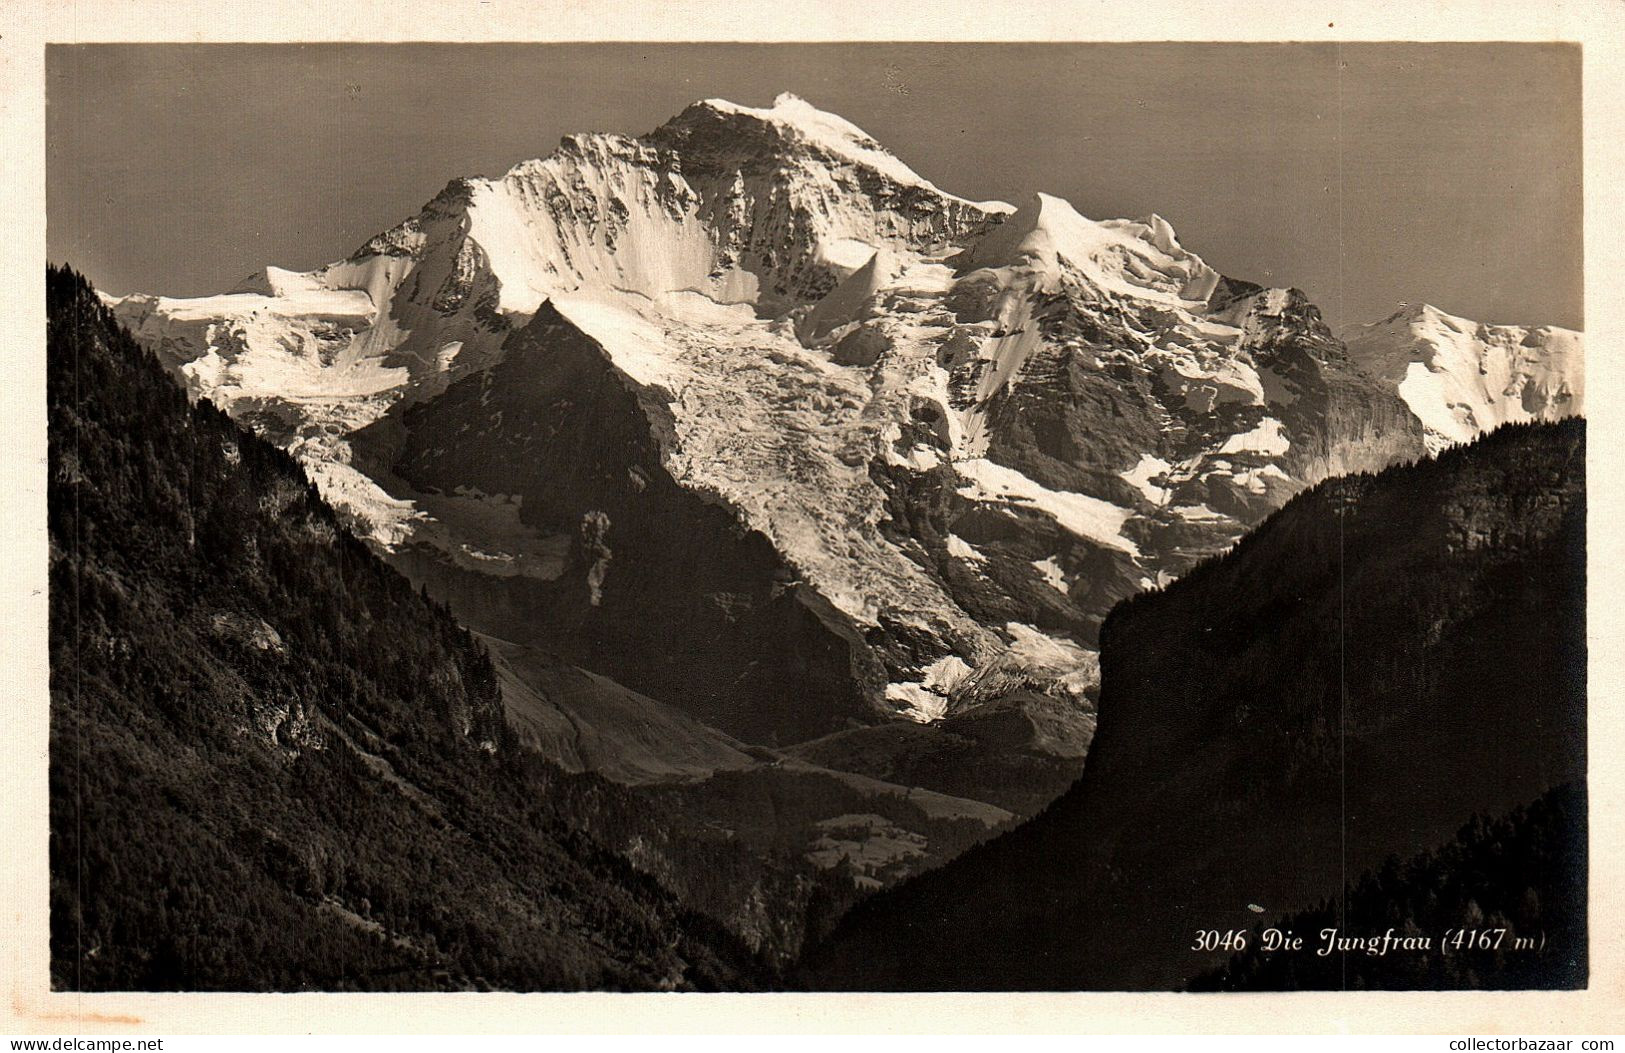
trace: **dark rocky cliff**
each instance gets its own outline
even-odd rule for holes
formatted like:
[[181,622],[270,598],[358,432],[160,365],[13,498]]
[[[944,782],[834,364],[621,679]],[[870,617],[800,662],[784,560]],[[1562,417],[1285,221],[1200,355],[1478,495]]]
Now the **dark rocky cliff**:
[[[1249,929],[1258,918],[1249,905],[1282,912],[1340,900],[1348,883],[1393,854],[1405,859],[1444,844],[1473,814],[1501,813],[1563,787],[1582,792],[1586,766],[1584,423],[1513,427],[1424,463],[1327,481],[1289,504],[1223,557],[1204,564],[1167,589],[1120,604],[1103,629],[1101,721],[1082,778],[1066,795],[1026,826],[864,904],[808,964],[811,985],[868,988],[1173,989],[1222,962],[1223,953],[1190,951],[1197,930]],[[1538,985],[1567,984],[1584,975],[1585,947],[1548,947],[1545,965],[1522,973]],[[1569,848],[1550,880],[1566,883],[1585,867],[1583,848]],[[1523,880],[1511,865],[1480,880]]]
[[[732,510],[676,483],[662,465],[659,435],[670,427],[666,406],[615,369],[600,346],[546,303],[527,326],[508,340],[501,364],[454,385],[440,397],[404,414],[393,470],[418,490],[472,488],[522,497],[521,520],[538,530],[572,539],[557,579],[511,578],[498,581],[445,566],[429,553],[403,551],[396,560],[450,598],[488,631],[554,651],[640,691],[683,705],[709,723],[760,742],[797,741],[839,728],[849,719],[873,719],[863,691],[884,681],[856,632],[826,612],[820,598],[800,586],[767,539],[743,526]],[[388,421],[377,438],[388,441]]]

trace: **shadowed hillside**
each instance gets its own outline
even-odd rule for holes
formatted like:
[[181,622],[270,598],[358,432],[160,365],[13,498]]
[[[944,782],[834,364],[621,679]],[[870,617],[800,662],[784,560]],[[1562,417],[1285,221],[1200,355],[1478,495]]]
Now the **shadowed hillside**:
[[[944,867],[866,901],[808,961],[805,982],[818,987],[882,988],[1173,989],[1224,963],[1228,951],[1191,951],[1199,930],[1250,930],[1260,919],[1340,900],[1363,872],[1443,846],[1474,814],[1503,814],[1564,785],[1569,816],[1583,816],[1585,757],[1584,423],[1512,426],[1416,465],[1331,480],[1298,497],[1224,556],[1206,563],[1172,586],[1119,604],[1104,627],[1099,727],[1081,781],[1038,818]],[[1580,927],[1559,920],[1545,929],[1546,948],[1511,971],[1437,970],[1423,979],[1442,986],[1573,986],[1585,976],[1585,947],[1572,941]],[[1585,866],[1583,837],[1564,836],[1533,884],[1516,859],[1477,875],[1481,897],[1456,926],[1488,913],[1487,898],[1560,898]],[[1469,858],[1473,849],[1435,857],[1426,869]],[[1398,979],[1367,974],[1378,985],[1407,986]]]
[[[287,454],[238,428],[206,400],[193,403],[115,321],[80,275],[55,268],[48,274],[51,617],[50,845],[52,974],[57,989],[666,988],[753,986],[763,971],[742,945],[601,844],[645,829],[657,849],[662,814],[596,778],[568,776],[513,745],[485,646],[348,534]],[[724,852],[710,864],[721,874],[739,862]],[[708,869],[699,858],[682,859],[693,874]]]
[[[1450,843],[1402,862],[1393,856],[1361,878],[1342,903],[1330,903],[1273,922],[1276,930],[1304,935],[1316,945],[1317,954],[1285,954],[1269,951],[1260,925],[1249,938],[1249,946],[1221,968],[1195,978],[1192,990],[1527,988],[1584,986],[1587,973],[1586,796],[1573,784],[1565,784],[1497,819],[1475,816]],[[1345,932],[1440,937],[1436,953],[1318,953],[1327,928]],[[1553,954],[1529,953],[1523,941],[1555,948]]]

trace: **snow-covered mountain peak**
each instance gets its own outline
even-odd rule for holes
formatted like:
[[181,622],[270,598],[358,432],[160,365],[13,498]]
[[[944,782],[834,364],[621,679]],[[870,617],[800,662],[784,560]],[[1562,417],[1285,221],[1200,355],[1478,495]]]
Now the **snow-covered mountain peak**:
[[769,108],[752,107],[717,98],[706,99],[697,104],[724,113],[746,115],[795,132],[809,140],[833,146],[871,150],[889,154],[880,144],[855,124],[836,114],[818,108],[794,93],[783,92],[776,96]]
[[[727,124],[737,127],[739,118],[757,122],[769,129],[790,148],[813,148],[829,156],[873,171],[902,186],[918,187],[943,195],[937,187],[919,175],[861,128],[837,114],[822,110],[795,94],[784,92],[777,96],[770,107],[760,108],[745,106],[721,99],[708,99],[694,105],[673,121],[672,125],[697,124],[698,111],[709,111],[724,118],[734,118]],[[986,203],[990,211],[1008,211],[1010,207],[997,202]]]
[[[1450,315],[1431,304],[1419,301],[1405,304],[1395,313],[1394,318],[1415,321],[1437,321],[1447,319],[1459,322],[1467,321]],[[1469,322],[1470,325],[1477,325]]]
[[1551,420],[1584,413],[1583,337],[1579,332],[1550,326],[1531,327],[1494,325],[1462,318],[1425,303],[1414,303],[1375,323],[1346,326],[1339,334],[1358,368],[1389,383],[1426,427],[1430,449],[1469,441],[1503,423],[1540,419]]
[[412,257],[436,276],[435,302],[460,309],[471,302],[520,321],[551,295],[575,295],[585,289],[624,291],[654,299],[693,291],[726,302],[764,303],[773,310],[817,299],[886,244],[907,251],[966,239],[996,222],[1008,205],[981,206],[940,192],[851,123],[786,94],[765,110],[714,99],[694,104],[643,138],[589,132],[565,137],[552,155],[515,164],[502,177],[455,179],[416,216],[368,242],[354,259],[374,254]]
[[1070,271],[1098,287],[1131,298],[1194,302],[1205,302],[1217,285],[1219,274],[1199,257],[1180,246],[1170,225],[1158,215],[1144,220],[1092,220],[1082,215],[1067,200],[1044,193],[1035,193],[1023,206],[965,253],[963,264],[968,268],[1024,265],[1041,272]]
[[1415,331],[1420,332],[1431,332],[1441,329],[1459,332],[1475,332],[1483,323],[1451,314],[1425,301],[1402,302],[1393,313],[1378,322],[1369,325],[1347,326],[1348,331],[1384,327],[1395,333]]
[[[591,133],[566,136],[551,155],[518,163],[499,177],[455,177],[417,214],[371,239],[348,259],[307,273],[267,267],[226,295],[177,301],[132,300],[125,312],[132,324],[179,367],[210,360],[225,391],[196,379],[197,390],[227,396],[240,377],[300,376],[289,397],[354,389],[352,366],[369,361],[412,383],[399,392],[417,398],[489,363],[508,332],[550,298],[635,297],[654,304],[696,295],[724,304],[749,304],[768,317],[817,300],[884,247],[906,253],[968,241],[999,220],[998,212],[938,192],[852,124],[787,95],[765,110],[716,101],[696,104],[644,137]],[[323,323],[310,332],[266,320],[305,314]]]

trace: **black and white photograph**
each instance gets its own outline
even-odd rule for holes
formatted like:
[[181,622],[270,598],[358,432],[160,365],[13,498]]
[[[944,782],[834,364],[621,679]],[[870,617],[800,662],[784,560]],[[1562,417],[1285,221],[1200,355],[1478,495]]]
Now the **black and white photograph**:
[[105,41],[88,32],[43,47],[44,317],[41,385],[45,666],[39,831],[50,993],[1183,993],[1219,1004],[1257,992],[1597,992],[1593,954],[1618,935],[1594,909],[1593,719],[1588,686],[1587,370],[1584,49],[1576,40],[653,41]]

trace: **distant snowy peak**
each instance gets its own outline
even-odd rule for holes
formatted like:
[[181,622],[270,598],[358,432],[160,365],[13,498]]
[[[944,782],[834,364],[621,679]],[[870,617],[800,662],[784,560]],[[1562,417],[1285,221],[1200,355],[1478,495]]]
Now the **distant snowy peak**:
[[1411,305],[1376,323],[1348,326],[1339,333],[1357,367],[1392,385],[1426,428],[1431,449],[1469,441],[1503,423],[1582,415],[1584,411],[1583,334],[1552,326],[1531,327],[1491,325],[1451,315],[1428,304]]
[[1068,264],[1098,286],[1132,297],[1205,302],[1216,289],[1220,275],[1197,256],[1180,246],[1170,225],[1158,215],[1141,221],[1121,220],[1094,221],[1078,213],[1068,201],[1038,192],[1005,222],[974,245],[964,256],[963,263],[975,267],[1002,267],[1024,261],[1043,269]]
[[[787,143],[811,148],[831,158],[873,171],[903,186],[919,187],[955,201],[966,200],[945,193],[919,175],[862,129],[838,115],[819,109],[797,95],[785,92],[776,97],[771,108],[754,108],[719,99],[704,100],[692,106],[661,130],[692,128],[703,124],[707,114],[719,115],[731,131],[737,131],[738,119],[756,122]],[[987,212],[1004,213],[1015,211],[1008,203],[997,201],[969,202]]]
[[657,300],[678,293],[699,293],[724,302],[752,302],[785,307],[820,297],[883,246],[910,252],[967,240],[998,222],[1010,205],[967,201],[936,189],[853,124],[785,94],[769,109],[756,109],[714,99],[696,103],[643,138],[594,133],[566,136],[553,154],[517,164],[501,177],[456,179],[417,215],[367,242],[352,260],[377,255],[410,257],[432,267],[445,281],[430,290],[417,281],[411,297],[455,306],[495,290],[489,306],[500,313],[528,315],[545,299],[589,288],[622,290]]
[[722,115],[743,117],[771,126],[778,134],[807,143],[843,159],[875,169],[900,183],[912,185],[930,185],[860,128],[838,115],[820,110],[798,96],[785,92],[776,97],[771,108],[757,108],[740,105],[723,99],[707,99],[696,104],[697,109],[713,111]]

